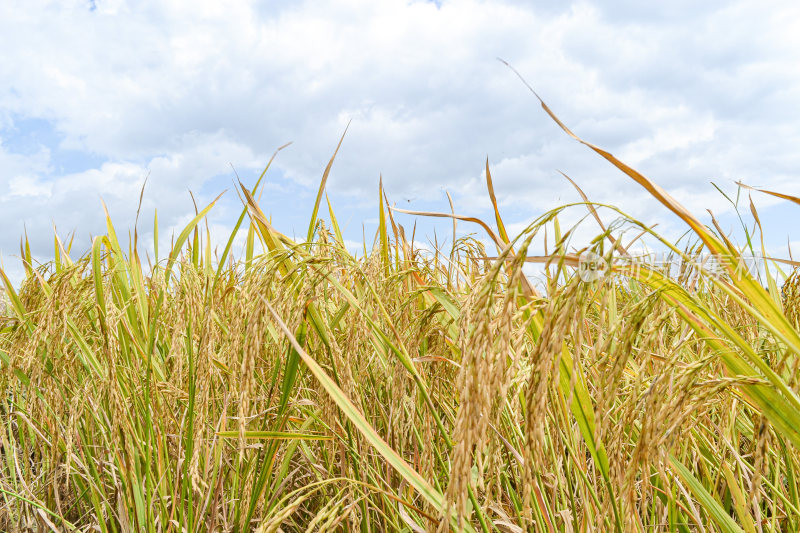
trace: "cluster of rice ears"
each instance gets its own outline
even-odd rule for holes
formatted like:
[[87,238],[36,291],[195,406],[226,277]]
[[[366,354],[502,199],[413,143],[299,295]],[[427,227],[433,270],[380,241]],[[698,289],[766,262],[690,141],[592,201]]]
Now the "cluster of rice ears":
[[[18,289],[1,270],[9,305],[0,319],[0,531],[800,531],[800,278],[773,265],[762,280],[740,267],[740,250],[718,230],[708,228],[650,180],[599,148],[583,143],[628,175],[691,227],[691,242],[681,247],[609,205],[617,220],[606,228],[590,202],[560,207],[542,216],[511,240],[498,213],[488,165],[485,179],[497,219],[490,225],[478,219],[446,213],[417,214],[453,218],[454,238],[450,253],[416,250],[379,187],[379,228],[372,248],[354,256],[346,247],[329,201],[325,224],[318,216],[331,158],[310,219],[307,240],[297,243],[275,230],[255,199],[261,179],[251,188],[240,186],[243,209],[224,251],[214,250],[204,220],[213,203],[197,213],[163,257],[155,221],[153,257],[144,268],[136,232],[123,249],[107,212],[107,233],[94,239],[90,253],[73,261],[69,247],[55,237],[55,261],[36,269],[26,241],[20,253],[28,276]],[[557,218],[564,209],[584,209],[599,222],[599,235],[581,250],[568,249],[572,230],[562,232]],[[644,236],[669,249],[681,266],[678,273],[627,261],[631,241]],[[577,254],[588,249],[607,259],[611,266],[607,275],[585,282],[576,274]],[[454,239],[456,219],[481,225],[498,249],[490,256],[478,239]],[[524,273],[526,262],[548,263],[546,290],[541,294]],[[702,254],[714,254],[723,271],[711,275],[695,259]],[[237,233],[247,231],[243,257],[233,259],[231,249]],[[550,252],[533,258],[526,253],[534,239],[542,239]],[[759,231],[748,235],[749,252],[761,230],[755,208],[751,211]],[[574,135],[542,104],[546,112],[570,135]]]

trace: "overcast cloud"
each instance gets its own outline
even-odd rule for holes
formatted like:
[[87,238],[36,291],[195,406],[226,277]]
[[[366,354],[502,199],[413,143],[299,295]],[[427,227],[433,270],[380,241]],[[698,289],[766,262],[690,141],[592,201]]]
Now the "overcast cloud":
[[[332,2],[64,1],[2,2],[0,17],[0,248],[7,269],[20,275],[14,258],[25,226],[38,257],[49,257],[54,222],[61,233],[75,231],[83,247],[89,234],[103,231],[101,196],[121,229],[132,226],[141,185],[149,174],[143,209],[145,234],[155,208],[164,229],[186,222],[193,210],[189,189],[204,203],[231,186],[232,167],[251,185],[276,147],[294,141],[277,159],[262,203],[284,232],[303,234],[319,178],[348,122],[352,121],[327,188],[352,240],[361,240],[361,223],[373,217],[378,177],[381,173],[390,198],[407,207],[446,209],[445,189],[453,193],[459,212],[482,215],[488,207],[482,170],[488,155],[502,209],[517,227],[560,203],[579,199],[557,170],[565,171],[596,201],[614,203],[635,216],[675,233],[683,227],[627,178],[558,130],[517,77],[495,58],[507,59],[575,132],[634,165],[698,213],[710,208],[724,217],[730,207],[709,181],[735,192],[734,179],[800,196],[800,5],[792,1],[554,2],[350,0]],[[787,238],[800,239],[800,211],[763,196],[754,197],[770,232],[771,245],[785,255]],[[212,219],[222,229],[235,220],[238,198],[230,190]]]

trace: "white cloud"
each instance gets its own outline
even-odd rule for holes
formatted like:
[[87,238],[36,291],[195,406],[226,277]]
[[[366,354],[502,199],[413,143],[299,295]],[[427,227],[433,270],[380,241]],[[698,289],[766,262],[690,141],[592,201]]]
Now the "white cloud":
[[10,197],[50,197],[52,194],[52,183],[43,183],[37,176],[30,176],[16,175],[9,182],[9,189],[8,193]]
[[[101,195],[125,225],[131,223],[143,177],[151,175],[144,207],[156,208],[171,225],[191,211],[187,188],[209,197],[231,184],[213,178],[229,173],[229,162],[245,172],[256,172],[276,147],[292,140],[294,145],[279,155],[270,192],[284,201],[273,206],[276,218],[310,210],[314,188],[347,122],[353,120],[328,183],[332,196],[346,197],[363,220],[359,205],[372,205],[379,173],[391,198],[444,202],[443,189],[453,192],[459,213],[488,208],[482,175],[484,158],[489,155],[499,200],[515,221],[530,220],[544,209],[579,198],[556,168],[576,179],[592,200],[618,204],[635,216],[654,222],[672,219],[628,179],[559,131],[513,74],[494,59],[509,59],[575,132],[635,164],[695,210],[729,208],[708,182],[728,186],[737,179],[798,195],[800,101],[800,42],[797,36],[800,9],[792,2],[775,2],[768,11],[755,0],[647,4],[625,0],[558,4],[468,0],[444,3],[352,0],[298,3],[145,1],[97,0],[95,10],[78,2],[36,2],[0,7],[0,47],[6,51],[0,67],[0,128],[7,131],[19,117],[49,120],[61,142],[23,155],[0,145],[1,226],[0,250],[11,250],[23,222],[43,232],[51,219],[80,232],[101,231],[96,200]],[[101,161],[81,172],[58,173],[56,149],[81,151]],[[47,224],[30,221],[36,210],[46,214]]]

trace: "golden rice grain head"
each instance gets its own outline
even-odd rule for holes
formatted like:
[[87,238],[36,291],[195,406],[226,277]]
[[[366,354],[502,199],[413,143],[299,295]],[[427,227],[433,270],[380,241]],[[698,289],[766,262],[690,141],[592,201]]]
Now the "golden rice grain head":
[[800,328],[800,268],[797,268],[786,280],[782,288],[783,303],[785,315],[796,328]]

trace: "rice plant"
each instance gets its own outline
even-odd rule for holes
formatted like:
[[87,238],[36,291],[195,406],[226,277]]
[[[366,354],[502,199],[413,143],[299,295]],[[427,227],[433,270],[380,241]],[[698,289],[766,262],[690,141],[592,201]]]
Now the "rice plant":
[[[0,271],[9,304],[0,313],[0,531],[362,531],[725,532],[800,531],[800,399],[798,392],[800,281],[796,263],[775,260],[758,275],[740,266],[748,250],[703,223],[657,185],[604,150],[578,139],[542,102],[544,109],[563,129],[630,177],[691,227],[691,239],[676,244],[612,206],[583,202],[557,207],[535,219],[519,236],[508,235],[495,200],[488,162],[485,175],[495,223],[447,213],[416,213],[478,224],[495,249],[472,237],[453,240],[451,251],[420,251],[409,238],[380,186],[378,192],[379,227],[373,247],[357,257],[347,249],[330,202],[326,220],[319,215],[331,159],[319,189],[305,241],[297,242],[276,231],[255,200],[261,182],[239,188],[243,209],[221,255],[214,254],[204,220],[214,203],[199,212],[162,256],[155,222],[152,262],[142,259],[137,235],[123,244],[106,212],[107,232],[95,238],[87,254],[74,258],[56,237],[55,260],[36,269],[24,243],[22,256],[27,276],[18,288]],[[598,227],[595,240],[574,243],[574,228],[561,229],[559,215],[580,209]],[[638,241],[669,252],[669,267],[638,262],[631,250]],[[543,265],[545,287],[536,287],[525,272],[530,263]],[[244,254],[233,257],[233,243],[239,232],[247,233]],[[587,253],[606,268],[586,276]],[[719,267],[713,272],[698,258],[710,253]],[[533,243],[545,245],[546,256],[529,255]],[[763,190],[798,204],[800,199]],[[761,236],[748,234],[749,247]]]

